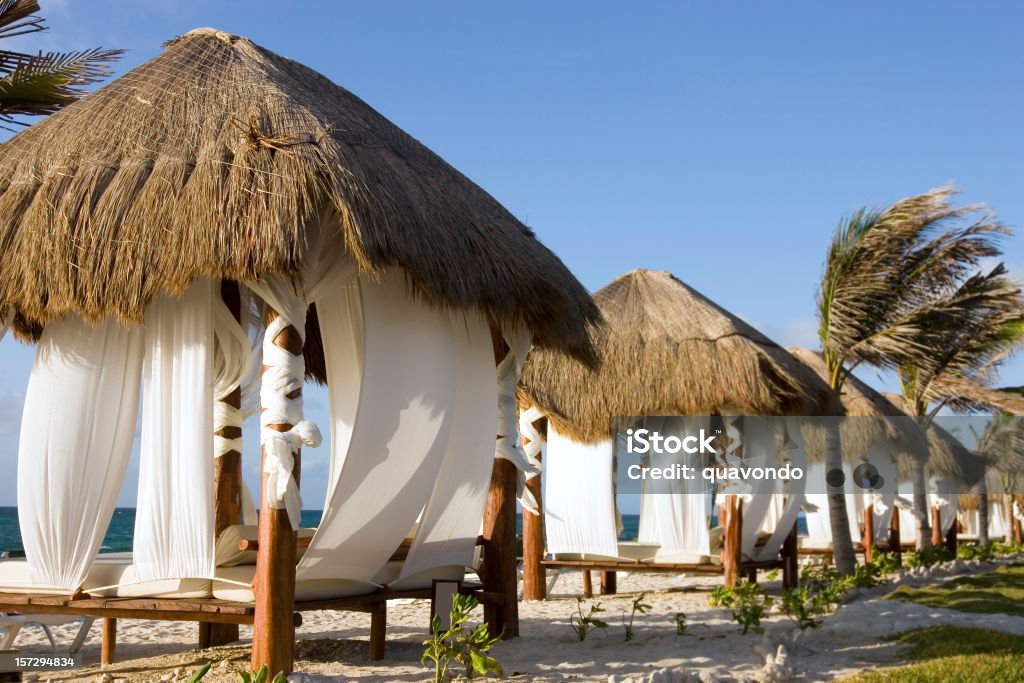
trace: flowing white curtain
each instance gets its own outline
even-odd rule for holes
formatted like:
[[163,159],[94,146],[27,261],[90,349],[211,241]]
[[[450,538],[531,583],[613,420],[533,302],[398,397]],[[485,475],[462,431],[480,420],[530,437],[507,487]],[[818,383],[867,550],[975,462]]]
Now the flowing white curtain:
[[582,444],[560,434],[549,423],[545,475],[545,526],[548,552],[555,554],[580,554],[590,556],[617,557],[618,553],[613,485],[613,442],[608,440],[593,444]]
[[83,584],[112,516],[130,456],[137,419],[143,340],[141,328],[127,328],[110,319],[91,326],[77,318],[65,318],[47,324],[40,339],[26,394],[20,439],[17,477],[19,524],[34,583],[72,591]]
[[452,318],[456,368],[455,406],[449,441],[432,492],[401,573],[400,580],[406,580],[422,572],[444,567],[462,568],[471,564],[488,491],[493,462],[492,455],[495,437],[491,428],[497,418],[498,407],[492,342],[488,322],[481,315],[453,313]]
[[[747,499],[743,508],[741,543],[742,552],[750,557],[754,556],[756,546],[764,521],[774,498],[774,481],[765,478],[744,482],[748,489]],[[777,465],[777,446],[774,428],[775,421],[771,419],[744,416],[742,437],[743,457],[743,467],[772,467]]]
[[[807,547],[820,548],[827,548],[831,546],[832,540],[829,509],[828,494],[824,492],[826,488],[826,470],[823,462],[811,464],[806,473],[807,487],[811,492],[805,494],[805,504],[808,533]],[[847,494],[845,498],[852,538],[856,541],[859,537],[857,496]],[[852,481],[852,469],[849,464],[844,462],[843,467],[847,482]]]
[[[770,534],[766,541],[754,554],[755,559],[775,559],[796,521],[804,500],[806,485],[806,477],[777,482],[783,493],[772,494],[772,501],[761,529]],[[777,465],[781,467],[787,464],[792,468],[798,468],[806,472],[807,464],[807,455],[803,437],[798,424],[794,421],[789,424],[786,431],[787,441],[778,454]]]
[[[298,567],[298,580],[335,579],[370,582],[402,541],[427,502],[446,449],[454,411],[456,364],[450,315],[409,296],[401,272],[391,270],[378,283],[361,275],[358,282],[362,300],[363,367],[355,418],[340,414],[339,404],[350,406],[348,394],[352,387],[329,378],[332,416],[339,409],[339,417],[331,419],[341,433],[350,431],[347,453],[333,452],[334,467],[321,524]],[[318,303],[318,314],[326,330],[346,323],[332,320],[334,316],[351,316],[349,303],[343,292],[325,295]],[[351,333],[338,336],[324,334],[324,351],[329,364],[338,357],[351,364]],[[345,439],[337,439],[331,449],[343,448]]]
[[[643,503],[651,514],[656,529],[655,538],[660,546],[655,561],[672,561],[674,556],[685,554],[709,555],[708,510],[708,493],[703,477],[693,479],[659,480],[653,491],[645,494]],[[675,435],[682,438],[710,429],[710,419],[706,417],[679,417],[665,419],[658,431],[665,435]],[[652,454],[651,466],[657,468],[668,468],[677,463],[692,466],[699,473],[704,463],[701,454]]]
[[214,406],[214,286],[211,280],[201,280],[192,285],[180,299],[165,295],[155,298],[147,309],[145,321],[145,356],[143,371],[142,428],[138,498],[134,539],[134,561],[139,581],[188,578],[212,578],[214,570],[213,412]]

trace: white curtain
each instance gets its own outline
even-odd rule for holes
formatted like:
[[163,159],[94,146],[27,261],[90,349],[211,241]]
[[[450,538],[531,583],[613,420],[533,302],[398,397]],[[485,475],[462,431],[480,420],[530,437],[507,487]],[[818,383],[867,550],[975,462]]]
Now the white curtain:
[[145,357],[143,369],[142,428],[138,498],[134,539],[134,563],[140,581],[188,578],[212,578],[214,570],[213,410],[214,406],[213,368],[214,352],[214,285],[209,279],[194,283],[179,300],[166,295],[154,299],[147,309],[145,321]]
[[545,526],[548,552],[555,554],[578,554],[609,557],[618,557],[615,508],[613,497],[613,442],[608,440],[593,444],[582,444],[560,434],[549,423],[545,473]]
[[[360,275],[364,359],[355,418],[340,414],[340,405],[351,405],[346,395],[353,388],[331,378],[333,359],[352,364],[351,332],[337,337],[324,333],[324,349],[328,364],[330,395],[333,427],[342,433],[350,431],[347,453],[339,451],[345,439],[337,439],[332,446],[334,464],[321,524],[298,567],[298,580],[341,578],[369,583],[402,541],[428,500],[447,445],[455,400],[456,363],[450,315],[409,296],[401,271],[389,271],[378,283]],[[349,302],[344,293],[333,292],[320,299],[317,311],[326,330],[346,322],[332,320],[333,316],[351,316]]]
[[406,579],[424,571],[444,567],[465,567],[471,564],[486,500],[493,463],[492,455],[495,438],[491,425],[495,424],[498,408],[492,342],[488,323],[481,315],[452,313],[452,319],[456,366],[456,383],[454,415],[449,440],[434,486],[399,579]]
[[939,492],[928,494],[930,508],[938,507],[940,519],[941,532],[944,536],[950,529],[959,511],[959,494],[947,492],[953,489],[954,484],[939,480],[934,480],[931,484],[932,489]]
[[[865,459],[867,463],[874,466],[882,480],[882,485],[874,488],[870,491],[863,491],[859,494],[862,499],[861,511],[861,518],[863,521],[865,511],[873,504],[873,514],[872,518],[874,533],[873,541],[877,543],[888,538],[890,522],[894,511],[898,479],[895,460],[889,448],[881,444],[876,444],[867,453]],[[861,491],[858,487],[854,489]]]
[[65,318],[46,325],[39,343],[26,394],[20,439],[17,479],[20,530],[34,582],[72,591],[82,586],[110,522],[131,453],[137,418],[142,352],[142,329],[125,327],[110,319],[92,326],[76,318]]
[[[699,477],[694,479],[660,480],[652,492],[644,494],[642,504],[651,513],[656,529],[655,537],[660,546],[655,561],[672,561],[672,557],[681,554],[709,555],[708,510],[708,492],[703,478]],[[666,435],[675,435],[681,438],[698,434],[701,429],[710,430],[710,419],[705,417],[666,418],[658,431]],[[651,467],[666,468],[678,463],[694,467],[698,473],[703,468],[704,458],[699,454],[651,454]]]
[[[828,494],[824,492],[826,488],[826,471],[824,463],[818,462],[808,467],[806,474],[807,488],[813,492],[804,494],[808,535],[807,547],[826,548],[831,546],[832,540],[829,509]],[[845,498],[852,539],[856,542],[860,537],[858,522],[858,507],[855,495],[846,495]],[[843,466],[848,489],[852,480],[852,469],[849,464],[844,462]]]
[[[802,477],[776,482],[783,493],[772,494],[772,501],[761,530],[771,535],[754,555],[756,559],[775,559],[796,521],[804,500],[807,479]],[[786,433],[788,441],[778,455],[777,466],[781,467],[787,464],[792,468],[799,468],[806,473],[807,463],[807,454],[801,431],[797,422],[793,421],[788,426]]]
[[[755,547],[774,496],[774,481],[766,478],[752,480],[744,483],[748,490],[743,509],[741,544],[742,552],[752,558],[755,553]],[[744,417],[742,438],[743,458],[743,467],[768,467],[777,466],[777,446],[774,428],[775,420],[755,417]]]

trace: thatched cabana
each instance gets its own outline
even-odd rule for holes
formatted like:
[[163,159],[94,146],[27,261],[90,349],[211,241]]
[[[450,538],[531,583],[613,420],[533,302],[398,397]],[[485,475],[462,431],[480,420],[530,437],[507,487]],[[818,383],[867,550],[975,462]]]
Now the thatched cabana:
[[596,370],[574,359],[542,349],[531,351],[524,369],[520,394],[529,404],[538,405],[559,431],[585,443],[609,437],[613,416],[738,414],[743,415],[792,416],[842,415],[842,407],[827,384],[775,342],[668,273],[639,269],[622,276],[593,295],[608,324],[593,336],[600,362]]
[[[569,355],[585,367],[595,359],[591,340],[601,315],[585,290],[534,234],[487,193],[351,93],[310,69],[233,34],[199,28],[167,43],[161,55],[0,145],[0,312],[22,340],[39,340],[70,364],[61,341],[105,334],[126,349],[96,361],[123,365],[104,391],[115,392],[126,414],[115,435],[118,453],[129,449],[144,345],[134,331],[158,315],[176,330],[187,298],[206,330],[190,345],[168,333],[175,352],[202,352],[193,388],[208,391],[214,349],[209,294],[215,281],[235,319],[242,317],[239,291],[264,301],[265,317],[253,327],[262,336],[264,481],[256,552],[255,606],[207,602],[83,600],[83,572],[53,581],[67,595],[46,608],[96,616],[186,619],[224,624],[255,623],[253,665],[288,671],[292,664],[295,603],[299,446],[318,442],[315,427],[302,420],[301,385],[304,374],[330,385],[334,421],[335,395],[359,384],[371,358],[384,377],[368,377],[359,395],[360,417],[392,419],[362,437],[361,454],[393,447],[387,434],[414,412],[429,426],[473,405],[455,402],[454,379],[473,358],[473,386],[490,399],[476,402],[492,412],[461,422],[463,432],[482,430],[486,475],[495,452],[494,413],[505,421],[526,346]],[[510,636],[516,632],[513,478],[507,460],[496,460],[483,537],[486,580],[507,599],[488,608],[488,621]],[[217,483],[217,531],[239,522],[241,386],[237,377],[210,419],[211,404],[197,406],[213,423],[199,432],[195,453],[207,450],[215,429],[218,440]],[[449,453],[473,452],[438,430],[417,461],[448,464]],[[345,544],[320,535],[329,524],[327,512],[300,565],[301,570]],[[103,423],[108,408],[84,399],[66,408],[71,418]],[[391,593],[376,592],[372,604],[317,602],[318,608],[354,604],[374,613],[373,639],[384,635],[378,617]],[[77,519],[105,527],[113,508],[112,498]],[[177,374],[166,396],[191,409]],[[23,449],[60,448],[59,439],[23,441]],[[246,354],[245,329],[229,320],[225,338],[238,337]],[[370,483],[340,498],[339,507],[357,495],[378,495]],[[391,401],[387,410],[362,409],[367,396]],[[419,403],[382,393],[400,383]],[[55,476],[69,470],[72,453],[61,463],[38,476]],[[515,441],[514,415],[498,442]],[[344,334],[321,334],[326,315]],[[174,354],[147,355],[147,371]],[[44,608],[12,597],[21,613]],[[404,534],[411,524],[402,517],[390,531]],[[112,449],[81,447],[102,460]],[[91,563],[98,541],[78,554]],[[420,495],[433,495],[428,486],[409,484]],[[406,450],[416,445],[416,431],[410,427]],[[43,399],[38,400],[41,421],[49,415]],[[206,455],[195,466],[214,468]],[[217,328],[217,353],[226,353]],[[43,505],[40,527],[50,527]],[[328,345],[335,349],[333,376]],[[179,512],[199,504],[184,501]]]
[[[597,368],[536,348],[528,356],[519,392],[521,405],[546,418],[558,434],[581,444],[601,444],[613,437],[613,417],[745,415],[764,416],[807,416],[842,415],[842,406],[824,381],[775,342],[668,273],[640,269],[621,276],[593,295],[607,323],[593,338],[599,360]],[[529,515],[524,522],[524,593],[527,598],[543,598],[543,582],[540,570],[543,549],[539,518]],[[726,581],[740,562],[739,545],[727,532]],[[539,485],[533,483],[535,496],[539,496]]]

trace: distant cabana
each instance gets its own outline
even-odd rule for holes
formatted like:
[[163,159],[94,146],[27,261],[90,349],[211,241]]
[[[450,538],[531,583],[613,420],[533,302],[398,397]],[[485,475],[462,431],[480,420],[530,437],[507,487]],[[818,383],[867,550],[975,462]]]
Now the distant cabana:
[[[236,638],[238,624],[254,624],[252,666],[290,671],[298,611],[347,607],[372,612],[371,656],[380,657],[386,601],[397,596],[429,597],[434,580],[462,583],[484,518],[482,568],[487,619],[496,632],[516,635],[514,524],[515,386],[529,345],[589,366],[599,310],[563,264],[490,195],[348,91],[308,68],[229,33],[201,28],[167,43],[163,54],[0,145],[0,315],[20,339],[39,343],[22,422],[18,478],[19,517],[28,562],[0,562],[0,611],[52,612],[104,617],[104,660],[111,658],[116,617],[199,621],[205,644]],[[328,385],[332,425],[328,493],[316,532],[299,530],[299,447],[319,444],[319,430],[302,416],[304,375]],[[123,480],[136,428],[140,395],[142,444],[134,554],[96,559]],[[240,466],[243,417],[262,409],[263,474],[257,527],[245,508]]]
[[[594,295],[607,323],[593,337],[600,361],[595,369],[573,358],[535,348],[527,359],[520,388],[521,432],[536,441],[545,438],[540,427],[547,426],[547,542],[543,547],[540,518],[524,514],[524,594],[528,599],[545,597],[541,560],[546,552],[569,557],[588,554],[600,557],[600,562],[547,562],[547,566],[642,569],[627,562],[608,561],[611,554],[633,561],[637,552],[655,555],[648,567],[657,565],[678,571],[723,571],[712,556],[706,525],[707,516],[699,496],[650,496],[652,505],[664,506],[671,497],[677,506],[654,514],[655,518],[683,520],[682,538],[665,539],[672,529],[662,529],[660,535],[642,519],[639,549],[617,547],[607,528],[615,513],[611,479],[613,418],[652,416],[793,416],[842,415],[842,407],[832,391],[815,373],[761,333],[668,273],[637,269],[620,277]],[[744,507],[742,539],[727,536],[723,560],[727,581],[733,581],[741,560],[754,572],[759,557],[772,564],[794,527],[801,495],[787,495],[786,510],[776,512],[777,528],[762,529],[773,494],[754,495]],[[606,520],[600,533],[605,539],[595,552],[594,530],[562,532],[560,520],[570,517],[572,491],[550,491],[565,463],[577,461],[593,465],[568,469],[566,487],[603,487],[576,497],[580,506],[573,519]],[[540,499],[539,477],[529,481],[535,498]],[[732,419],[723,418],[724,431],[734,436]],[[712,427],[691,419],[688,428]]]
[[[872,545],[890,546],[896,551],[900,542],[900,515],[893,515],[894,508],[906,506],[907,501],[897,496],[899,480],[909,480],[914,468],[913,464],[928,459],[928,442],[916,419],[909,416],[884,394],[875,390],[855,376],[850,374],[844,384],[840,397],[846,416],[839,421],[840,435],[847,481],[853,482],[855,469],[862,464],[872,466],[882,478],[882,485],[869,491],[855,489],[851,492],[863,494],[846,496],[852,539],[862,538],[862,550],[869,559]],[[807,494],[808,537],[803,547],[810,551],[831,549],[831,532],[827,494],[823,491]],[[807,420],[803,432],[806,446],[813,459],[823,462],[825,447],[825,424]],[[787,347],[788,352],[824,379],[829,375],[820,353],[801,347]],[[824,480],[822,472],[810,474],[809,479]],[[867,508],[874,510],[871,516],[864,515]]]

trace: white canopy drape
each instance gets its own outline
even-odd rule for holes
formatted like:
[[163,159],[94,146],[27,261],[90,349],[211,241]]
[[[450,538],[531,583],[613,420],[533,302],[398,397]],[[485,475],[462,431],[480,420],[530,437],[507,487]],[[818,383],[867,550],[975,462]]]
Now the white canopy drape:
[[66,318],[47,324],[40,339],[26,394],[19,446],[18,477],[19,525],[34,583],[72,591],[81,586],[100,546],[114,510],[130,456],[137,417],[143,342],[142,328],[127,328],[110,319],[91,326],[77,318]]
[[140,581],[185,578],[212,578],[214,569],[213,411],[214,407],[213,367],[214,351],[214,287],[210,279],[196,282],[179,300],[165,294],[153,300],[147,310],[144,329],[145,353],[143,372],[142,427],[138,498],[134,538],[134,563]]

